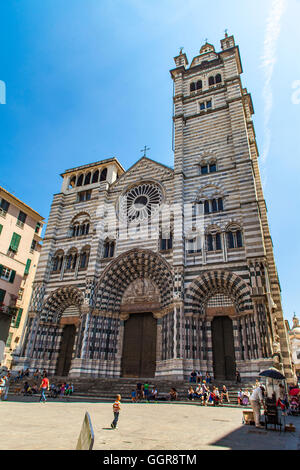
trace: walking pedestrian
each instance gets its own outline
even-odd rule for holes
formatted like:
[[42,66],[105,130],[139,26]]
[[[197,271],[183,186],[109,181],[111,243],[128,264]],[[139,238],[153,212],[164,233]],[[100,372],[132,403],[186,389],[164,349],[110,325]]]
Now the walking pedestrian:
[[4,391],[4,395],[3,400],[7,400],[8,396],[9,388],[10,384],[11,374],[9,371],[6,376],[6,381]]
[[116,398],[116,400],[113,405],[114,420],[113,421],[111,424],[112,429],[117,429],[117,425],[119,417],[119,415],[121,407],[120,401],[121,399],[121,395],[117,395]]
[[41,391],[40,402],[46,403],[45,402],[47,401],[46,396],[46,391],[50,389],[49,379],[48,379],[46,374],[45,373],[40,386]]

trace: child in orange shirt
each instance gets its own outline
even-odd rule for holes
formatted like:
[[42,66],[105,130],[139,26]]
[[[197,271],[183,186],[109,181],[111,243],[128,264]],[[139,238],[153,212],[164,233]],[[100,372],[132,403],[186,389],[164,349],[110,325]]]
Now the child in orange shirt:
[[117,427],[117,423],[119,418],[119,414],[121,407],[120,403],[121,397],[121,395],[117,395],[116,398],[116,400],[113,405],[114,420],[113,421],[111,424],[112,429],[116,429]]

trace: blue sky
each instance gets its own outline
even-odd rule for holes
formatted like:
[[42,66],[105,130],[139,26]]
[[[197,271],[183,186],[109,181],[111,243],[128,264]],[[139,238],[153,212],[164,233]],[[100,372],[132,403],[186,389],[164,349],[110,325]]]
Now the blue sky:
[[1,157],[0,184],[31,206],[47,219],[53,194],[60,191],[61,179],[58,175],[67,168],[115,156],[127,170],[141,155],[140,149],[146,144],[151,147],[149,157],[171,166],[173,162],[171,143],[172,129],[172,83],[169,70],[174,67],[173,59],[182,45],[190,62],[207,38],[218,49],[226,27],[239,45],[244,72],[242,76],[243,84],[252,95],[255,111],[254,121],[260,154],[260,163],[276,260],[281,284],[285,316],[290,320],[294,311],[299,312],[298,270],[300,255],[298,242],[299,222],[299,174],[300,166],[298,136],[299,131],[300,93],[299,29],[300,0],[255,0],[248,2],[233,0],[208,2],[203,0],[16,0],[0,0],[0,79],[6,83],[6,104],[0,106]]

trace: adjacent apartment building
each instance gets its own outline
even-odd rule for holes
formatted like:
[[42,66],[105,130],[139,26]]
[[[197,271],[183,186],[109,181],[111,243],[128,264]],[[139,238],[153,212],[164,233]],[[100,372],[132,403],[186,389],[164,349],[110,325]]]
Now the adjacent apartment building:
[[44,217],[0,186],[0,364],[10,367],[12,360],[12,354],[18,345],[26,322],[27,312],[31,296],[33,282],[41,248],[41,234]]

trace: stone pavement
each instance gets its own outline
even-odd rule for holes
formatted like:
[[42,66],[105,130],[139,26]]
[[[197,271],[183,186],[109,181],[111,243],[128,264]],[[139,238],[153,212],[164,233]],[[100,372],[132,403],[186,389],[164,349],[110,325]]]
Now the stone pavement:
[[242,425],[242,410],[237,408],[203,407],[196,404],[144,403],[123,403],[117,430],[112,430],[110,426],[113,417],[112,410],[112,403],[102,403],[80,400],[50,400],[45,404],[40,404],[37,397],[32,398],[12,397],[6,402],[0,401],[0,450],[75,450],[85,412],[89,411],[95,435],[94,450],[135,450],[139,449],[152,450],[186,450],[269,449],[295,450],[300,448],[300,417],[288,417],[286,422],[293,422],[296,427],[296,433],[257,430],[252,426]]

